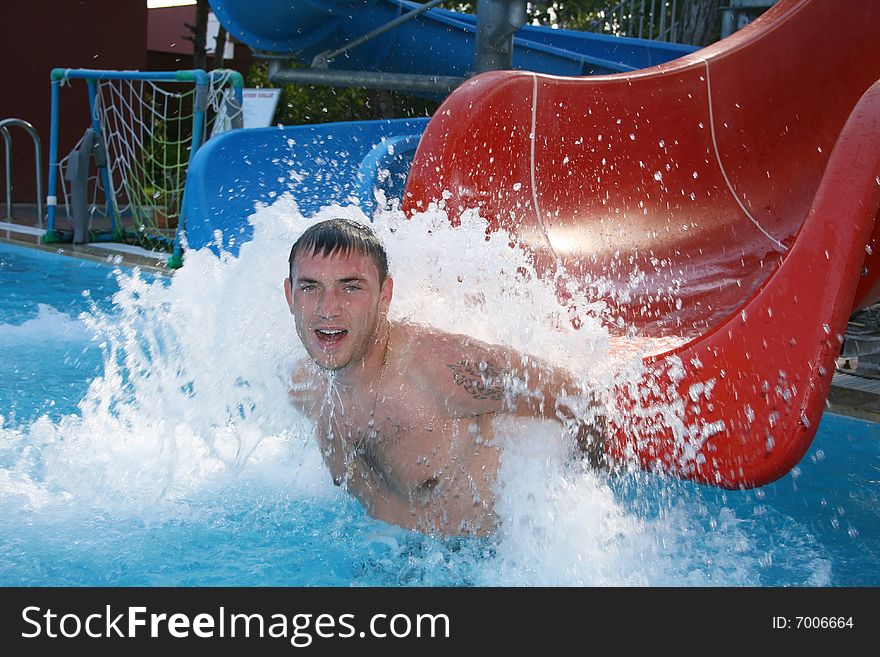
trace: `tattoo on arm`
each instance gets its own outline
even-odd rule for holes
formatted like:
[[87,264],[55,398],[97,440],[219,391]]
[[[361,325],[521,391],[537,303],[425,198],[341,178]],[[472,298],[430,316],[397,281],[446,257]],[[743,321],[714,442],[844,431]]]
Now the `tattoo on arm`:
[[504,399],[506,388],[506,381],[510,378],[510,373],[487,362],[476,363],[468,360],[462,360],[456,363],[446,365],[451,372],[454,383],[463,387],[465,391],[475,399],[480,400],[489,399],[499,401]]

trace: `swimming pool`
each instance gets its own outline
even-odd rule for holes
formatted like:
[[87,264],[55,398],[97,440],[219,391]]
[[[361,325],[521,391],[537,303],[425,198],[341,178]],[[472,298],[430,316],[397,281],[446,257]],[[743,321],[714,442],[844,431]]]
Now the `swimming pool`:
[[[255,222],[255,236],[236,259],[195,252],[173,280],[0,243],[0,585],[282,585],[396,586],[499,585],[661,585],[856,586],[880,584],[880,429],[877,424],[826,413],[811,449],[795,471],[771,485],[752,491],[724,491],[639,472],[613,478],[566,467],[553,435],[512,445],[502,465],[505,493],[499,501],[500,531],[490,539],[442,539],[406,531],[369,518],[358,503],[332,485],[305,423],[285,402],[285,379],[296,353],[295,337],[280,288],[296,211],[285,207],[265,210],[270,221]],[[385,237],[398,280],[415,279],[428,267],[436,272],[396,291],[402,313],[462,323],[457,308],[479,309],[492,302],[472,292],[454,292],[462,277],[492,283],[492,269],[466,258],[459,269],[442,254],[467,252],[467,238],[487,249],[481,230],[453,232],[402,225]],[[489,311],[486,324],[468,329],[504,332],[511,319]],[[433,287],[433,306],[421,306],[425,286]],[[546,429],[525,427],[537,437]]]

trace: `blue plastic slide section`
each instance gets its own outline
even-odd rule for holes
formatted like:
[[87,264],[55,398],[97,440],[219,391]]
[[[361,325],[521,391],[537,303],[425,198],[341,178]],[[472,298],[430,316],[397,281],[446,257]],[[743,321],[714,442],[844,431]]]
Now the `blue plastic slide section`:
[[[290,54],[308,65],[318,53],[336,49],[420,5],[405,0],[231,0],[210,0],[214,13],[231,34],[255,50]],[[432,9],[376,38],[356,47],[332,62],[330,68],[448,76],[465,76],[473,70],[476,16],[439,9]],[[696,50],[691,46],[524,25],[514,38],[514,68],[558,75],[602,74],[629,71],[665,62]]]
[[[583,74],[594,74],[620,72],[645,68],[669,61],[700,49],[695,46],[642,39],[581,32],[565,29],[557,29],[546,26],[525,25],[518,30],[514,38],[514,67],[523,70],[538,70],[527,67],[528,61],[523,46],[527,45],[536,49],[542,44],[566,53],[571,57],[584,56],[587,62],[595,62],[597,70]],[[430,13],[437,19],[453,20],[476,29],[477,16],[435,8]],[[404,2],[401,4],[410,5],[414,3]],[[601,71],[602,66],[608,70]]]
[[188,171],[184,207],[187,247],[194,250],[206,246],[236,254],[240,244],[252,237],[252,228],[247,219],[259,203],[270,204],[285,192],[293,196],[305,217],[332,203],[359,204],[369,215],[378,198],[401,198],[415,149],[429,118],[334,123],[276,128],[240,129],[221,134],[207,141],[195,155]]

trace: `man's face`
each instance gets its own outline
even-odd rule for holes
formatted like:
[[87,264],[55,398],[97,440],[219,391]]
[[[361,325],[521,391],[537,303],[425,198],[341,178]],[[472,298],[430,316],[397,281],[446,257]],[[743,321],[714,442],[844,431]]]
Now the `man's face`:
[[329,256],[301,253],[297,255],[292,270],[292,279],[284,279],[285,293],[290,310],[294,317],[297,332],[308,354],[321,369],[340,370],[360,362],[376,340],[380,319],[386,315],[391,300],[393,283],[389,276],[380,286],[378,270],[370,257],[364,253],[354,250],[347,254],[339,253]]

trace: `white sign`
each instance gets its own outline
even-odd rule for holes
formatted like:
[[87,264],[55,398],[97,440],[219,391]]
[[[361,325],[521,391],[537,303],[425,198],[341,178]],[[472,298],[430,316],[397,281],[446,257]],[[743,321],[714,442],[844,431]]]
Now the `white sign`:
[[[280,96],[281,89],[262,89],[244,88],[242,96],[242,116],[244,128],[258,128],[271,126]],[[228,115],[227,100],[231,90],[227,89],[223,91],[223,100],[220,104],[212,129],[211,136],[230,130],[232,126]]]
[[265,127],[271,126],[280,97],[281,89],[274,88],[254,89],[246,87],[243,91],[243,120],[244,128]]

